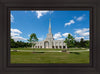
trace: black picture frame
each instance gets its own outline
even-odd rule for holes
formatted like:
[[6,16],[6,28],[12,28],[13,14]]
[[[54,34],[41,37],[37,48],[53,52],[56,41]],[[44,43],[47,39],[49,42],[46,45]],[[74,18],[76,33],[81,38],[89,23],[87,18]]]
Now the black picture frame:
[[[99,51],[100,45],[99,46],[100,42],[100,34],[99,36],[100,28],[99,30],[100,24],[99,18],[100,20],[100,9],[99,11],[100,6],[100,2],[95,0],[80,0],[82,1],[74,0],[60,0],[56,1],[50,0],[48,1],[44,0],[38,1],[40,0],[24,0],[26,1],[20,0],[1,0],[0,3],[0,74],[24,74],[22,73],[27,74],[52,74],[50,73],[59,74],[99,74],[100,72],[100,58],[99,60],[100,53],[100,49]],[[9,11],[12,10],[28,10],[32,9],[37,10],[66,10],[64,9],[71,10],[90,10],[91,14],[90,12],[90,49],[91,47],[90,56],[90,64],[10,64],[10,50],[9,52],[10,46],[9,47],[10,39],[10,18],[9,20],[10,15]]]

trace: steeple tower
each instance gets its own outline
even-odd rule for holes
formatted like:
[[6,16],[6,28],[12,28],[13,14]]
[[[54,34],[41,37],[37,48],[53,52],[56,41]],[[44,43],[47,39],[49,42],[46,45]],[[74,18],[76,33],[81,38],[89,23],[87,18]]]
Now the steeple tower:
[[51,32],[51,19],[49,19],[49,35]]
[[51,32],[51,19],[49,19],[49,33],[47,35],[46,40],[53,40],[53,34]]

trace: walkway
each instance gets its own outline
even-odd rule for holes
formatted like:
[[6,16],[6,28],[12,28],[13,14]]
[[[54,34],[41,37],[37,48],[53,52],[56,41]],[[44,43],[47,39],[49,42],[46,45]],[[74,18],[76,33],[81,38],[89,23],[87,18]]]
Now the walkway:
[[[49,51],[44,50],[46,51],[44,51],[40,50],[42,51],[38,51],[34,50],[36,51],[30,50],[11,50],[11,51],[24,52],[63,52],[61,51],[54,51],[56,50],[52,51],[47,50]],[[71,50],[67,52],[82,52],[89,51],[89,49],[85,50]]]

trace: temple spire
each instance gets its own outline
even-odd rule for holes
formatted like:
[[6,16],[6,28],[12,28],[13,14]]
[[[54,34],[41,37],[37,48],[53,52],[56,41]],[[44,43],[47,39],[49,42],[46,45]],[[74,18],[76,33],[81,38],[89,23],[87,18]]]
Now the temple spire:
[[49,19],[49,33],[51,33],[51,19]]

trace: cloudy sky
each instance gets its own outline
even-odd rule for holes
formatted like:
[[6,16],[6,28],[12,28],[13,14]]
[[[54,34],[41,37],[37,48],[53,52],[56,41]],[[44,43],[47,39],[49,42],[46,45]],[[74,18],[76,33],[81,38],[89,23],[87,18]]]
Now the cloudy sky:
[[12,38],[16,41],[21,41],[19,40],[27,42],[27,39],[29,39],[30,34],[35,33],[36,33],[37,36],[39,40],[40,41],[45,39],[48,32],[49,24],[49,19],[51,19],[51,24],[53,36],[55,40],[63,40],[67,37],[69,33],[74,36],[74,38],[78,41],[82,38],[86,39],[84,40],[89,40],[89,23],[90,25],[89,20],[89,11],[49,11],[47,10],[43,11],[25,10],[26,11],[22,10],[24,11],[11,11],[10,17],[11,21],[10,20],[11,24],[11,34]]

